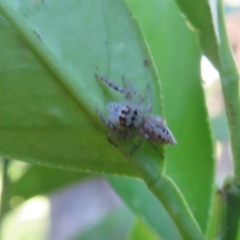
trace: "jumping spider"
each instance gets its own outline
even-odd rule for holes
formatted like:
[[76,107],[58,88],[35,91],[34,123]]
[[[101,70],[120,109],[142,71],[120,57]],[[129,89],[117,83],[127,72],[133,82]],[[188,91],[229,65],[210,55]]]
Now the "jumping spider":
[[[173,135],[167,126],[164,118],[157,116],[151,114],[152,104],[149,84],[146,89],[147,101],[147,106],[144,105],[144,99],[140,93],[123,77],[122,79],[124,84],[126,88],[119,86],[110,80],[95,73],[95,77],[105,83],[110,87],[115,90],[125,95],[125,101],[121,102],[111,102],[107,104],[108,116],[108,120],[97,108],[96,110],[99,116],[105,125],[111,129],[112,129],[118,139],[129,139],[133,138],[138,135],[139,139],[138,143],[131,148],[130,154],[132,154],[141,144],[144,139],[145,139],[158,151],[156,147],[152,142],[158,142],[164,144],[169,144],[173,145],[177,144],[177,143]],[[133,102],[133,95],[139,100]]]

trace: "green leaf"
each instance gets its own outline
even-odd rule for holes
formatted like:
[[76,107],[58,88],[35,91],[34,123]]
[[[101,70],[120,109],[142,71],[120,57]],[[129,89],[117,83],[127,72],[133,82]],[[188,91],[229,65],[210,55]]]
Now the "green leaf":
[[[116,82],[121,83],[121,76],[123,75],[137,84],[137,89],[143,94],[147,83],[155,86],[152,91],[154,101],[161,101],[159,95],[160,91],[154,71],[144,65],[144,60],[148,57],[148,53],[137,28],[131,17],[129,12],[123,1],[66,1],[62,2],[56,1],[8,1],[0,0],[0,7],[1,40],[0,71],[0,117],[0,155],[29,162],[67,169],[124,174],[138,176],[137,171],[125,159],[120,152],[107,141],[104,126],[94,110],[98,108],[104,112],[108,101],[119,100],[122,96],[108,89],[94,78],[95,73],[110,77]],[[161,105],[154,105],[154,111],[161,111]]]
[[[26,200],[27,199],[32,197],[36,195],[48,194],[54,191],[56,191],[68,185],[78,181],[89,176],[88,174],[79,173],[79,172],[61,170],[59,169],[53,169],[35,165],[36,166],[30,166],[24,174],[16,181],[11,182],[10,190],[10,197],[19,196]],[[15,166],[18,167],[20,166]]]
[[93,226],[84,232],[73,238],[72,240],[104,240],[109,239],[120,240],[124,240],[128,234],[132,225],[133,225],[133,220],[134,220],[133,216],[126,208],[120,209],[122,208],[115,210],[110,213],[103,219],[98,223]]
[[200,75],[200,63],[201,53],[194,33],[190,31],[181,15],[177,6],[171,1],[159,1],[155,0],[145,1],[129,0],[128,3],[138,21],[145,36],[161,79],[164,101],[165,115],[168,123],[176,137],[178,144],[175,148],[167,147],[167,167],[166,172],[174,181],[182,192],[188,204],[204,233],[206,229],[208,217],[213,191],[212,185],[214,181],[214,162],[213,153],[214,153],[211,136],[209,128],[208,119]]
[[150,230],[143,221],[139,220],[136,220],[135,223],[134,228],[133,226],[132,232],[128,240],[147,240],[145,239],[152,240],[162,240],[156,237]]
[[[27,161],[72,169],[121,173],[133,176],[139,175],[131,164],[126,162],[124,157],[106,141],[106,136],[97,128],[95,108],[104,111],[107,100],[120,99],[118,94],[106,90],[93,76],[96,72],[120,82],[122,74],[130,79],[141,93],[145,92],[146,83],[150,84],[152,90],[154,106],[153,113],[162,114],[162,99],[159,83],[151,66],[151,58],[147,52],[137,29],[123,1],[83,1],[76,3],[51,1],[53,2],[38,1],[12,2],[12,7],[7,6],[5,1],[0,0],[0,10],[4,15],[3,22],[5,49],[12,48],[14,55],[10,55],[5,51],[4,59],[0,60],[4,70],[0,73],[12,81],[0,81],[0,89],[10,93],[6,95],[0,94],[0,102],[6,103],[0,113],[5,116],[0,124],[0,132],[1,136],[0,145],[1,154]],[[200,81],[199,70],[200,53],[193,33],[188,30],[175,5],[170,1],[134,1],[139,4],[139,9],[132,8],[142,28],[160,75],[164,93],[166,118],[179,143],[176,148],[167,149],[168,163],[167,172],[179,186],[186,197],[191,209],[203,230],[206,226],[211,194],[211,186],[213,179],[213,153]],[[164,169],[165,163],[148,151],[150,147],[146,143],[134,157],[145,164],[146,171],[158,173]],[[6,58],[12,67],[16,70],[11,72],[5,62]]]
[[[199,0],[195,1],[187,0],[175,0],[182,12],[186,18],[189,28],[195,33],[198,38],[204,55],[205,55],[211,60],[215,67],[219,68],[220,62],[218,52],[218,30],[217,14],[216,9],[213,2],[206,0]],[[212,3],[212,8],[210,7]]]

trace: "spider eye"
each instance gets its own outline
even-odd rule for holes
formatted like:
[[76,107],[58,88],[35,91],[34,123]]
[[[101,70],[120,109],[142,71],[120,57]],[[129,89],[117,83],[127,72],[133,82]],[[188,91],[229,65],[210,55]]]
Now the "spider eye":
[[122,109],[121,112],[121,113],[126,115],[130,113],[130,109],[127,105],[126,108]]

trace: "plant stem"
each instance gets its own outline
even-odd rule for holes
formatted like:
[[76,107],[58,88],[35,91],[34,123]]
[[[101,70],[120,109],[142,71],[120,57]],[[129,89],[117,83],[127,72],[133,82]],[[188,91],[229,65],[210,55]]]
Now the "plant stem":
[[0,237],[2,240],[2,226],[3,218],[8,208],[9,200],[8,190],[9,180],[7,172],[9,163],[9,160],[7,159],[3,159],[2,162],[2,188],[1,195],[0,212]]
[[204,239],[203,235],[199,226],[189,208],[183,196],[175,184],[168,176],[163,176],[156,181],[153,185],[152,183],[148,184],[148,187],[155,195],[161,202],[172,218],[181,234],[184,240],[190,239],[195,240],[199,239]]
[[[147,185],[149,189],[159,200],[165,208],[166,210],[172,218],[178,229],[181,235],[183,240],[203,240],[204,238],[203,234],[199,226],[187,204],[182,194],[175,184],[168,176],[164,175],[157,166],[153,159],[149,159],[149,161],[141,161],[140,159],[131,158],[131,161],[135,163],[136,166],[141,174],[143,179]],[[148,166],[146,166],[146,162],[147,162]]]
[[227,200],[226,227],[223,239],[233,240],[237,238],[240,215],[240,112],[239,89],[239,75],[237,69],[228,40],[225,27],[223,9],[222,4],[220,0],[218,0],[218,7],[219,39],[220,37],[219,49],[220,67],[219,69],[221,78],[221,82],[225,105],[227,114],[228,122],[230,133],[231,147],[233,156],[234,170],[234,178],[228,178],[225,182],[224,191],[225,189]]
[[214,199],[212,213],[211,211],[210,219],[207,230],[206,237],[207,240],[218,239],[224,233],[226,226],[226,204],[227,206],[226,198],[226,194],[224,190],[220,190],[218,191],[217,191]]
[[234,166],[234,173],[235,181],[240,187],[240,112],[239,89],[239,75],[232,53],[228,40],[225,27],[224,20],[224,16],[221,1],[219,0],[218,3],[219,35],[220,37],[219,51],[220,61],[221,63],[220,72],[222,88],[227,115],[230,133],[231,147],[233,156]]
[[222,240],[233,240],[237,239],[238,230],[239,226],[240,210],[240,200],[239,187],[234,183],[235,179],[232,177],[228,177],[224,185],[224,190],[226,194],[226,201],[227,199],[226,206],[226,214],[224,228]]

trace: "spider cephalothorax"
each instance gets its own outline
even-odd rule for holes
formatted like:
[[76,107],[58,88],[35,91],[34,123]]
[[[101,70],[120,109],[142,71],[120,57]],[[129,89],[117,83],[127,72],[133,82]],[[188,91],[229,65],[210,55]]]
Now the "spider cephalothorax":
[[[106,78],[96,74],[96,78],[102,81],[115,90],[125,95],[125,101],[121,102],[111,102],[107,104],[108,115],[108,119],[106,118],[97,110],[98,114],[106,126],[113,130],[115,133],[117,138],[122,139],[130,139],[138,135],[140,137],[139,142],[135,145],[131,151],[131,153],[138,148],[144,139],[148,140],[152,147],[153,146],[152,142],[158,142],[164,144],[169,144],[174,145],[177,143],[173,135],[167,126],[164,118],[157,116],[151,114],[152,104],[150,93],[150,88],[147,84],[147,106],[144,105],[144,99],[141,94],[139,94],[131,84],[123,77],[123,81],[127,88],[124,88],[115,84],[115,83],[110,80]],[[139,99],[133,102],[132,95],[134,95]]]

